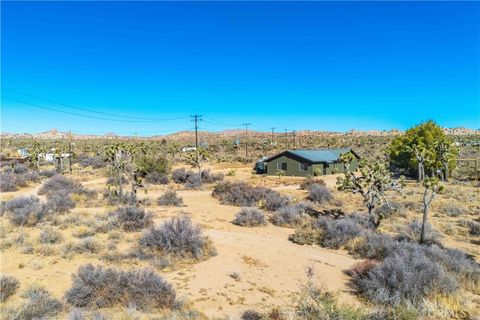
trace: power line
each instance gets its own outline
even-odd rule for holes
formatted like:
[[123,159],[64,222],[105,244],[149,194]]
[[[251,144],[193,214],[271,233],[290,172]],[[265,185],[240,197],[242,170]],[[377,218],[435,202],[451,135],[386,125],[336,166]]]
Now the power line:
[[271,129],[271,145],[275,144],[274,143],[274,131],[276,128],[277,127],[273,127],[269,128]]
[[195,125],[195,148],[198,148],[198,122],[201,121],[202,121],[202,115],[194,114],[196,115],[191,116],[191,118],[194,118],[190,121],[194,121]]
[[[9,97],[2,97],[2,98],[22,103],[28,105],[43,109],[57,112],[86,118],[99,120],[119,122],[142,123],[151,123],[158,122],[161,120],[128,120],[114,119],[94,116],[76,113],[45,106],[34,103],[28,102],[21,100]],[[178,118],[174,118],[168,120],[171,120],[183,119],[186,117],[180,117]],[[165,119],[161,121],[166,121],[166,119]]]
[[98,111],[87,108],[76,106],[69,104],[63,103],[49,99],[44,98],[37,96],[24,92],[17,90],[12,89],[2,86],[2,89],[6,90],[26,96],[36,99],[66,107],[79,110],[97,114],[115,117],[120,118],[125,118],[129,119],[142,120],[150,122],[159,121],[167,121],[184,119],[189,118],[185,116],[170,118],[146,118],[117,114]]
[[243,123],[242,125],[246,126],[245,127],[245,157],[248,158],[248,126],[252,124],[250,123]]
[[218,123],[216,124],[222,125],[228,127],[239,127],[243,125],[244,124],[230,124],[223,122],[217,120],[205,115],[204,117],[212,121]]

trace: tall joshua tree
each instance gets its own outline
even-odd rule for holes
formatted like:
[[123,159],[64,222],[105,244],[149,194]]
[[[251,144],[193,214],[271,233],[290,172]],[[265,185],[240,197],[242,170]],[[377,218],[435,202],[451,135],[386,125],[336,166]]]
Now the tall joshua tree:
[[439,192],[444,188],[439,183],[438,178],[434,177],[426,177],[423,183],[424,188],[423,201],[423,214],[421,234],[420,243],[423,244],[426,242],[426,236],[425,238],[427,223],[428,225],[428,216],[431,205],[438,192]]
[[348,192],[360,194],[368,210],[369,218],[375,228],[379,226],[383,217],[382,215],[375,213],[375,207],[383,203],[390,204],[386,197],[386,191],[391,190],[396,191],[401,193],[404,183],[403,177],[399,180],[393,180],[389,171],[384,163],[380,162],[369,163],[365,161],[360,161],[359,168],[360,176],[349,170],[350,166],[351,157],[345,155],[342,159],[346,169],[347,169],[343,177],[338,177],[337,182],[337,186],[338,190]]

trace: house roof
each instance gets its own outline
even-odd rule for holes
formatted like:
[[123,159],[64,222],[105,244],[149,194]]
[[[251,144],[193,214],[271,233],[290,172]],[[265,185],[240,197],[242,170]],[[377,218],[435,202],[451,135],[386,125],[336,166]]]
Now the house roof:
[[326,162],[326,163],[333,162],[339,160],[341,154],[348,152],[352,152],[358,159],[359,157],[352,149],[348,148],[341,148],[337,149],[321,149],[313,150],[315,149],[307,150],[287,150],[283,152],[273,156],[265,160],[267,162],[286,154],[289,154],[306,160],[313,163],[317,163]]

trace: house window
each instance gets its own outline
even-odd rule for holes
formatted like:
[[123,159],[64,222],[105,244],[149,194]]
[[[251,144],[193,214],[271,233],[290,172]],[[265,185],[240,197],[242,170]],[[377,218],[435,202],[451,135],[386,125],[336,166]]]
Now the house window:
[[309,166],[308,163],[299,163],[299,171],[308,171]]
[[278,162],[277,165],[277,170],[281,170],[286,171],[287,169],[287,163],[285,162]]

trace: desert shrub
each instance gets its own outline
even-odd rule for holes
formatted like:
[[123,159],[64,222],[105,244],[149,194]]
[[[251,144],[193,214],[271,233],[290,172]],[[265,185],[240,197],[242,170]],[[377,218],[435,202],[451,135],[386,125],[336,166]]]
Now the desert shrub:
[[176,191],[174,190],[167,190],[164,194],[159,197],[157,201],[157,204],[161,206],[176,206],[178,207],[183,206],[183,199],[177,195]]
[[316,228],[318,228],[320,232],[320,244],[324,247],[330,248],[337,249],[347,244],[351,240],[362,235],[365,229],[357,223],[348,218],[333,220],[321,217],[322,218],[317,219],[314,224]]
[[319,242],[319,235],[318,230],[308,227],[306,228],[300,228],[295,230],[294,234],[290,235],[289,236],[289,240],[297,244],[302,245],[311,245]]
[[312,209],[311,205],[307,202],[302,202],[283,207],[274,212],[271,219],[273,224],[279,226],[285,226],[296,227],[300,226],[304,224],[308,221],[309,217],[308,213]]
[[22,174],[22,179],[26,181],[37,182],[40,180],[40,175],[35,171],[29,171]]
[[473,236],[480,236],[480,223],[478,222],[473,221],[469,221],[468,220],[467,225],[469,229],[469,234]]
[[473,258],[468,256],[463,252],[457,249],[443,248],[434,245],[432,246],[422,246],[425,255],[432,260],[442,264],[444,268],[456,277],[458,281],[463,282],[464,286],[468,287],[477,288],[480,284],[480,266]]
[[421,250],[401,250],[389,256],[381,263],[374,267],[363,276],[354,279],[354,285],[356,290],[362,295],[375,302],[393,306],[397,306],[401,304],[420,305],[426,297],[434,293],[445,294],[453,293],[457,288],[457,284],[454,278],[449,275],[440,264],[427,258]]
[[273,211],[277,210],[282,207],[288,206],[291,202],[290,197],[282,195],[278,192],[272,191],[273,192],[268,192],[266,193],[262,202],[262,205],[266,210]]
[[86,314],[85,314],[84,310],[78,308],[74,308],[70,313],[68,319],[71,320],[86,320],[87,318]]
[[248,207],[246,207],[241,209],[239,213],[237,213],[233,221],[234,224],[242,226],[247,226],[251,227],[254,226],[265,225],[267,224],[266,219],[264,213],[260,209]]
[[356,256],[361,258],[370,259],[382,260],[397,250],[399,243],[393,239],[389,236],[377,233],[367,233],[365,237],[364,237],[354,246],[350,248],[350,252]]
[[52,177],[46,181],[44,183],[40,189],[39,188],[38,194],[41,195],[49,193],[53,193],[61,191],[65,191],[68,193],[77,193],[84,188],[78,183],[60,174],[57,174]]
[[0,173],[0,191],[3,192],[7,192],[16,191],[19,183],[17,175],[14,174],[10,172],[4,172]]
[[62,238],[62,236],[59,232],[52,228],[44,228],[40,233],[39,239],[40,243],[47,244],[55,244],[61,242]]
[[362,320],[366,318],[363,310],[354,308],[347,305],[340,305],[337,300],[337,297],[332,293],[321,288],[314,286],[310,280],[306,285],[303,286],[299,296],[295,298],[296,303],[294,307],[296,319],[315,320],[319,319],[332,320]]
[[215,185],[212,195],[219,200],[222,204],[226,204],[244,207],[249,207],[257,205],[262,198],[262,192],[259,192],[261,187],[254,187],[244,182],[222,182]]
[[387,218],[391,216],[399,216],[404,217],[406,214],[406,208],[403,204],[395,202],[390,202],[388,203],[383,203],[382,205],[375,209],[375,214],[380,216],[384,218]]
[[13,171],[16,174],[23,174],[27,172],[28,171],[28,167],[23,164],[19,163],[14,166]]
[[368,259],[357,263],[345,272],[348,275],[354,278],[361,278],[366,276],[371,269],[372,269],[379,264],[379,261],[370,259]]
[[[421,237],[422,223],[421,221],[415,219],[405,227],[401,231],[397,238],[398,240],[403,241],[408,241],[419,242]],[[441,236],[428,222],[425,227],[425,244],[439,244],[440,242]]]
[[262,314],[254,310],[247,310],[243,312],[241,316],[241,320],[262,320],[263,318]]
[[168,184],[169,180],[167,175],[166,174],[155,171],[156,172],[151,172],[146,174],[145,177],[145,181],[152,184],[163,185]]
[[81,266],[73,277],[73,286],[65,293],[65,298],[68,303],[76,307],[94,307],[99,308],[112,307],[118,305],[126,307],[132,305],[140,309],[145,310],[152,308],[172,308],[176,300],[176,293],[171,285],[151,270],[147,269],[137,269],[130,271],[123,271],[110,268],[106,269],[100,266],[96,267],[91,264]]
[[449,204],[443,205],[440,209],[440,211],[444,214],[451,217],[457,217],[466,213],[466,210],[463,208],[459,206],[455,205],[451,203],[447,203]]
[[84,168],[88,167],[92,167],[93,169],[97,169],[104,168],[106,165],[105,159],[101,156],[87,156],[83,155],[75,158],[75,161],[79,164]]
[[14,319],[49,319],[54,318],[60,313],[62,309],[62,305],[60,301],[52,296],[48,291],[43,288],[31,288],[22,295],[26,300],[23,304],[17,311],[17,313]]
[[300,187],[301,190],[308,190],[310,186],[315,184],[316,185],[326,186],[324,180],[312,177],[313,176],[308,176],[305,180],[301,182]]
[[144,233],[140,241],[140,248],[146,252],[155,255],[169,254],[177,258],[193,258],[198,260],[209,257],[213,254],[213,248],[208,238],[203,235],[200,227],[194,225],[189,217],[184,216],[182,217],[175,217],[162,223],[159,227],[153,228]]
[[53,177],[56,173],[57,172],[53,169],[49,170],[42,170],[39,172],[40,176],[43,176],[48,178]]
[[119,227],[126,231],[137,231],[150,226],[152,222],[151,214],[145,212],[143,208],[131,206],[127,206],[125,207],[121,207],[108,215],[114,216]]
[[137,171],[140,177],[145,177],[147,174],[156,172],[162,175],[167,175],[170,170],[170,165],[167,159],[160,155],[143,155],[136,158],[135,161],[138,170]]
[[188,177],[192,172],[190,171],[188,171],[184,168],[178,168],[180,169],[175,169],[172,173],[172,179],[175,183],[180,184],[182,184],[186,182]]
[[93,237],[87,237],[74,243],[67,243],[62,249],[62,257],[66,257],[70,256],[75,253],[83,254],[84,253],[90,253],[95,254],[99,253],[102,249],[102,245],[96,241]]
[[9,276],[4,275],[0,275],[0,302],[3,302],[7,300],[10,296],[14,295],[17,290],[19,286],[19,282],[16,278]]
[[206,184],[219,182],[224,180],[224,174],[220,172],[218,173],[212,173],[210,169],[203,169],[201,173],[201,179],[203,183],[208,183]]
[[309,192],[307,198],[308,199],[316,203],[322,204],[330,201],[334,198],[333,197],[327,187],[323,185],[313,184],[309,186],[308,191]]
[[47,199],[46,208],[50,211],[54,213],[64,214],[68,212],[76,206],[75,201],[73,201],[70,195],[67,191],[62,190],[52,193],[47,193]]
[[198,189],[202,187],[202,182],[201,178],[199,174],[190,174],[187,178],[185,185],[185,188],[188,189]]
[[6,214],[10,221],[12,223],[16,225],[29,226],[33,226],[37,224],[46,215],[47,211],[45,206],[41,204],[39,198],[33,196],[28,197],[18,197],[6,202],[4,206],[2,211]]

